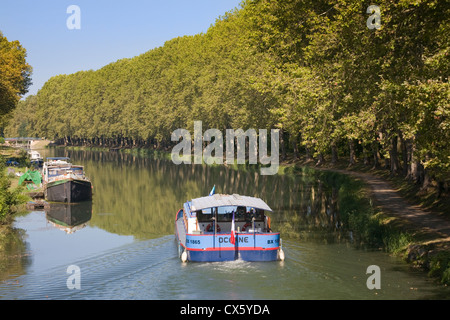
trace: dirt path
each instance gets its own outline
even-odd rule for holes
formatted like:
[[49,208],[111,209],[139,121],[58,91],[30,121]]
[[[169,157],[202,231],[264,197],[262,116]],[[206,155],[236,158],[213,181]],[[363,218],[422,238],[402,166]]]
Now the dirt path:
[[441,237],[450,237],[450,221],[426,211],[418,205],[413,205],[407,202],[391,184],[382,179],[367,173],[356,172],[338,169],[323,169],[326,170],[347,174],[360,179],[369,185],[377,205],[382,208],[384,212],[403,218],[424,230],[438,233]]

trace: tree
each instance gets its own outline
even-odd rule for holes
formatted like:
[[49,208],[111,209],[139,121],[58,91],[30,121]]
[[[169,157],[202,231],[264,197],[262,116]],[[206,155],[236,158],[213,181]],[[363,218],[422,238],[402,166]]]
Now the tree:
[[118,147],[143,145],[167,148],[171,146],[170,135],[177,128],[193,129],[194,121],[202,120],[204,130],[211,128],[226,129],[277,128],[282,131],[281,154],[291,147],[297,156],[301,150],[319,163],[344,157],[353,165],[363,155],[364,163],[377,166],[382,158],[392,174],[401,174],[422,184],[431,177],[445,184],[449,179],[448,98],[450,7],[442,0],[397,1],[381,0],[377,3],[381,10],[381,29],[369,29],[367,25],[369,1],[337,0],[245,0],[239,9],[232,10],[216,20],[206,33],[172,39],[163,45],[134,58],[120,60],[97,70],[57,76],[49,80],[35,98],[26,101],[23,110],[37,110],[28,122],[24,120],[25,112],[19,112],[13,116],[14,128],[31,127],[42,135],[74,143],[94,143]]
[[31,83],[31,76],[32,68],[26,61],[26,51],[18,41],[8,41],[0,31],[0,116],[3,116],[7,114],[15,108],[21,96],[26,93]]

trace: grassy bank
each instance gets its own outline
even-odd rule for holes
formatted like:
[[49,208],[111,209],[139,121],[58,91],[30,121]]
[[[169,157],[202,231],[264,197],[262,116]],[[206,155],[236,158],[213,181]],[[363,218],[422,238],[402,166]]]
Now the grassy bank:
[[366,188],[361,189],[360,197],[355,205],[360,207],[353,212],[347,212],[347,227],[354,232],[357,237],[360,244],[379,249],[399,257],[409,263],[414,267],[423,269],[430,277],[434,278],[439,282],[446,285],[450,285],[450,239],[442,237],[436,234],[419,228],[406,220],[396,217],[394,217],[380,208],[372,205],[368,194]]
[[[28,159],[26,152],[22,150],[6,146],[1,146],[0,149],[0,225],[9,226],[13,220],[14,214],[26,211],[25,204],[30,198],[26,195],[25,188],[19,186],[19,177],[15,174],[19,171],[23,173],[26,172]],[[16,167],[6,167],[5,163],[7,158],[16,158],[20,166]]]
[[[344,224],[348,230],[352,231],[358,244],[372,248],[378,249],[402,258],[412,266],[424,270],[428,275],[444,285],[450,285],[450,238],[441,235],[418,226],[405,219],[394,215],[385,207],[381,204],[374,204],[372,192],[370,186],[361,180],[355,179],[359,184],[353,185],[351,190],[342,190],[340,204],[342,209],[341,216]],[[284,163],[284,167],[295,166],[307,166],[318,169],[332,171],[338,169],[350,172],[368,173],[389,182],[396,190],[409,204],[419,206],[431,214],[448,220],[450,216],[450,199],[446,195],[438,197],[434,189],[423,190],[401,177],[389,175],[388,170],[376,169],[360,164],[355,165],[350,168],[344,161],[333,166],[328,165],[317,168],[313,162],[297,160]]]

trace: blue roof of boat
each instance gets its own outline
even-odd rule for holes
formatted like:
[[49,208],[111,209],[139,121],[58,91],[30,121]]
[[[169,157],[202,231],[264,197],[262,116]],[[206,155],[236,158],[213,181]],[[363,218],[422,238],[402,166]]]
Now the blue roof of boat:
[[251,207],[256,209],[260,209],[268,211],[273,211],[264,201],[259,198],[237,195],[238,194],[228,195],[218,194],[214,194],[214,195],[203,197],[202,198],[192,199],[191,206],[191,210],[194,211],[201,210],[209,208],[217,207],[232,206],[240,206]]

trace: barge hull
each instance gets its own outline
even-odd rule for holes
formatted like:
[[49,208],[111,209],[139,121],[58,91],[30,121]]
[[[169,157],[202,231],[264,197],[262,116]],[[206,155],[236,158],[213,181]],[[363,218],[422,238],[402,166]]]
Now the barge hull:
[[278,249],[274,250],[222,250],[194,251],[187,249],[188,259],[189,261],[198,262],[218,262],[240,260],[252,262],[259,262],[274,261],[278,260]]
[[187,260],[197,262],[215,262],[241,260],[246,261],[274,261],[279,260],[278,251],[279,253],[280,233],[265,233],[261,234],[255,233],[237,233],[235,244],[230,243],[231,234],[227,234],[219,233],[215,235],[211,234],[187,234],[184,222],[182,216],[182,209],[177,214],[177,219],[175,225],[176,240],[179,245],[179,253],[185,251],[187,255]]
[[61,180],[53,182],[47,184],[45,193],[48,201],[61,202],[71,203],[92,200],[92,186],[89,181],[81,180],[70,179],[66,180]]

